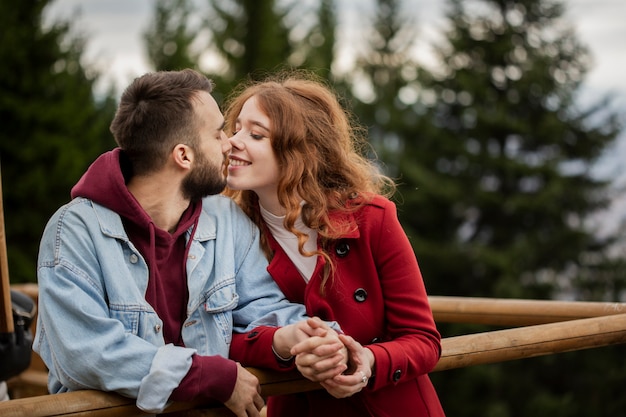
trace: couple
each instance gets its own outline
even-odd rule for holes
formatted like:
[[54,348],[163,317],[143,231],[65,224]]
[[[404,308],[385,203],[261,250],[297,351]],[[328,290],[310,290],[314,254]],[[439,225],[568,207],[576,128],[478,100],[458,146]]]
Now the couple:
[[443,412],[428,376],[440,356],[440,342],[415,256],[399,223],[393,203],[380,195],[385,185],[394,185],[357,152],[362,140],[332,91],[320,81],[294,73],[246,86],[230,100],[224,118],[211,94],[212,82],[194,70],[150,73],[136,79],[123,93],[111,130],[119,147],[98,157],[72,190],[72,201],[55,212],[44,231],[38,260],[39,316],[34,347],[48,367],[50,393],[84,389],[112,391],[137,399],[138,408],[159,413],[171,401],[222,402],[237,416],[258,416],[263,404],[257,379],[241,365],[298,370],[326,390],[268,398],[268,416],[443,416]]

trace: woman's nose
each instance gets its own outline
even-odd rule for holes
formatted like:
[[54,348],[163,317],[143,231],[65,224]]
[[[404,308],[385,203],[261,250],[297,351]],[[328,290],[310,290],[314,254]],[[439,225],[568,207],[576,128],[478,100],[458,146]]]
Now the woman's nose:
[[242,142],[238,137],[238,133],[228,138],[228,141],[232,147],[237,149],[241,149],[241,146]]

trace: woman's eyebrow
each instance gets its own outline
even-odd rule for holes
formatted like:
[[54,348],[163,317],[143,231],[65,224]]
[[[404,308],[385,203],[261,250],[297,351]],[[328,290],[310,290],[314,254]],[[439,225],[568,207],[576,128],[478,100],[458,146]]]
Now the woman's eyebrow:
[[[251,124],[255,126],[257,126],[267,131],[268,132],[270,132],[270,129],[260,122],[255,120],[251,120],[250,123]],[[242,123],[240,118],[238,117],[235,121],[236,124],[240,124]]]
[[268,132],[270,131],[268,127],[265,126],[265,125],[258,121],[254,121],[254,119],[251,123],[254,125],[259,127],[267,131]]

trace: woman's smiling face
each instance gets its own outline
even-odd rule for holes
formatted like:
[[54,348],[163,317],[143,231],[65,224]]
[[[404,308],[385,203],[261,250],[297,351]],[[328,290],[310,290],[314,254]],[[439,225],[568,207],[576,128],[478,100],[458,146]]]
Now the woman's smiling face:
[[263,200],[273,194],[275,199],[276,190],[280,174],[277,160],[271,145],[271,122],[265,113],[260,108],[254,95],[245,102],[236,120],[235,131],[229,140],[232,147],[229,162],[227,182],[229,188],[236,190],[252,190]]

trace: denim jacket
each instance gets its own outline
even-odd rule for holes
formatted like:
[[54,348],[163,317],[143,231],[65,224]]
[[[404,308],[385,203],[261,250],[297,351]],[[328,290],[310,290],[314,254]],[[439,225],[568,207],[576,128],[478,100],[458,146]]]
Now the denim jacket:
[[218,195],[205,198],[197,229],[190,247],[186,266],[189,295],[186,320],[182,331],[185,347],[164,344],[161,320],[144,298],[149,276],[146,263],[128,238],[118,214],[88,199],[77,198],[59,209],[48,222],[42,238],[38,262],[39,312],[34,350],[39,354],[49,369],[48,389],[52,393],[88,389],[112,391],[137,399],[137,406],[145,411],[160,412],[165,408],[170,395],[190,369],[193,353],[227,357],[233,331],[244,332],[261,325],[278,326],[293,323],[306,317],[303,305],[289,303],[267,272],[267,262],[259,247],[259,231],[230,198]]

